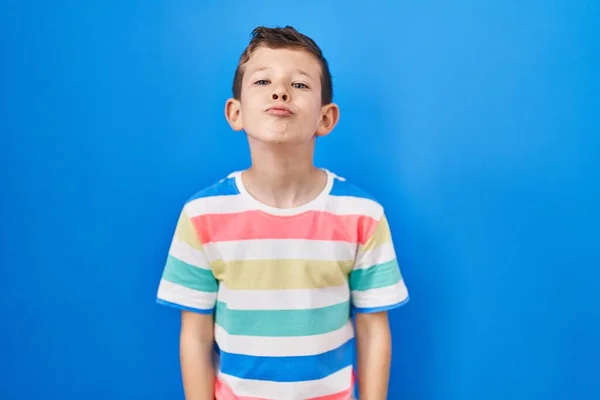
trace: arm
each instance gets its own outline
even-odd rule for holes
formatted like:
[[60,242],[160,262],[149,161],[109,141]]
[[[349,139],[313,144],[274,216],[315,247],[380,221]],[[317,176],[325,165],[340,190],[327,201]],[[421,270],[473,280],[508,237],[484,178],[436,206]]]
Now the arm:
[[182,376],[185,396],[185,400],[210,400],[214,399],[214,393],[215,377],[212,357],[213,353],[213,318],[212,314],[202,314],[186,311],[182,311],[182,315],[180,337],[180,359]]
[[389,226],[384,214],[377,220],[366,220],[363,229],[365,236],[361,241],[354,267],[350,275],[350,286],[353,309],[355,313],[358,371],[358,386],[361,400],[385,400],[387,397],[391,359],[391,335],[387,312],[404,304],[410,299],[399,267]]
[[358,313],[356,316],[356,329],[357,347],[359,392],[361,400],[386,400],[389,380],[389,372],[391,360],[391,337],[388,319],[387,312],[378,312],[374,313]]
[[180,344],[180,366],[186,400],[214,400],[215,376],[213,361],[213,317],[217,298],[218,284],[192,221],[184,210],[180,216],[170,248],[157,293],[157,303],[181,309]]

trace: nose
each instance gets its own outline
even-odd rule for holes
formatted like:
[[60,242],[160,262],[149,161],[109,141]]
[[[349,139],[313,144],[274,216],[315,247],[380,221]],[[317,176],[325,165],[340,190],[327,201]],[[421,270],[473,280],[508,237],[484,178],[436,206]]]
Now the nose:
[[274,90],[272,94],[272,99],[275,100],[283,100],[281,101],[287,102],[290,98],[289,92],[285,89],[284,85],[278,85]]

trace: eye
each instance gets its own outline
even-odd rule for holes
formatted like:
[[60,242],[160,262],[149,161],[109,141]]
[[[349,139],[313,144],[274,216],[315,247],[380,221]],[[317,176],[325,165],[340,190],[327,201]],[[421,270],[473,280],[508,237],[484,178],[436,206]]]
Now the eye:
[[302,83],[293,83],[292,86],[298,89],[307,89],[308,87],[308,86]]
[[259,80],[255,82],[255,84],[260,85],[265,85],[269,83],[269,81],[267,80]]

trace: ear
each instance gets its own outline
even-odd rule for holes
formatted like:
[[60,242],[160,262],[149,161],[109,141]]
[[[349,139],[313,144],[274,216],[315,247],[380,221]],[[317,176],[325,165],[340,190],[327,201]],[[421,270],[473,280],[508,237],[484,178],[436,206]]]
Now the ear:
[[339,108],[335,103],[331,103],[326,105],[321,108],[321,118],[316,132],[316,136],[325,136],[329,134],[335,127],[339,120]]
[[239,131],[243,129],[242,117],[241,112],[240,104],[239,100],[233,98],[229,98],[226,102],[225,109],[225,116],[232,129],[236,131]]

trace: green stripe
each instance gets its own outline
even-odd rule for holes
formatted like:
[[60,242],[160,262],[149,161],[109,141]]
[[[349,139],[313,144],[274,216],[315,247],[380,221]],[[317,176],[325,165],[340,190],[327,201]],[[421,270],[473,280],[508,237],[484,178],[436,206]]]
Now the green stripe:
[[229,334],[238,335],[274,337],[304,336],[315,335],[331,332],[344,326],[350,318],[350,302],[345,302],[331,306],[321,308],[300,310],[234,310],[228,309],[225,303],[217,302],[215,322],[225,329]]
[[375,265],[366,269],[362,269],[354,270],[350,275],[350,286],[351,290],[361,291],[379,288],[389,286],[395,284],[401,280],[402,278],[397,260],[395,259],[391,261]]
[[163,274],[163,279],[190,289],[206,292],[217,292],[218,287],[217,282],[211,270],[199,268],[184,262],[169,254]]

